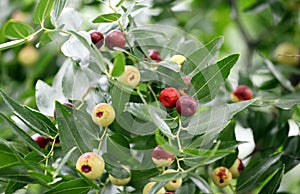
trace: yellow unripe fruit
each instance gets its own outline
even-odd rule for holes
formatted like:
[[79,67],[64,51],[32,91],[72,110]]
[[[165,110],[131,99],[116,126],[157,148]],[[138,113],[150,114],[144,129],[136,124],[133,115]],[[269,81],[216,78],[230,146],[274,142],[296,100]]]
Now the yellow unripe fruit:
[[114,121],[115,117],[115,113],[114,108],[109,104],[105,103],[101,103],[97,105],[93,108],[91,115],[94,122],[95,123],[100,126],[104,127],[109,125]]
[[125,68],[124,72],[118,77],[117,76],[118,81],[124,84],[133,88],[137,86],[138,85],[140,81],[140,77],[141,77],[139,69],[135,67],[130,65],[126,65]]
[[186,59],[186,57],[182,55],[175,55],[171,57],[170,60],[171,61],[176,63],[180,66],[179,67],[183,64]]
[[[177,178],[179,179],[169,181],[164,187],[169,191],[174,191],[181,187],[182,183],[182,178]],[[169,169],[165,171],[164,170],[163,174],[172,173],[177,172],[177,171],[173,169]]]
[[18,60],[21,64],[25,66],[30,67],[36,63],[38,61],[39,57],[39,53],[36,48],[30,45],[27,45],[20,50],[18,54]]
[[[148,194],[151,189],[155,184],[157,182],[150,182],[144,186],[143,190],[143,194]],[[166,191],[164,187],[163,187],[155,194],[165,194]]]
[[109,179],[111,182],[113,184],[117,186],[123,186],[129,183],[130,179],[131,181],[130,170],[126,167],[123,168],[129,173],[129,176],[127,178],[123,178],[121,179],[113,177],[110,173],[109,175]]
[[299,61],[299,52],[298,48],[293,45],[293,44],[286,42],[279,44],[276,48],[274,52],[274,57],[276,61],[280,64],[287,66],[293,67],[297,65]]
[[211,176],[214,183],[216,185],[221,188],[225,187],[225,186],[229,185],[232,179],[232,175],[230,171],[225,167],[219,167],[217,168],[213,171]]
[[242,160],[238,158],[237,158],[233,164],[229,169],[229,170],[231,173],[233,178],[238,178],[243,171],[244,170],[244,166]]
[[86,152],[79,157],[76,163],[76,169],[82,173],[88,178],[92,180],[94,180],[98,178],[103,174],[105,165],[103,158],[97,154],[92,152]]

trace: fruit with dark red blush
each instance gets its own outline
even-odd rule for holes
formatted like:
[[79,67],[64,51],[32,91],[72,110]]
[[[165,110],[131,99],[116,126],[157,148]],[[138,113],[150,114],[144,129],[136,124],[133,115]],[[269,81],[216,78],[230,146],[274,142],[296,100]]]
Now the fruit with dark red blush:
[[[69,102],[65,102],[64,104],[63,102],[63,105],[73,108],[74,108],[74,105],[73,104]],[[56,120],[56,110],[54,110],[54,117]]]
[[252,91],[248,86],[244,85],[239,85],[236,89],[231,92],[231,98],[233,102],[238,102],[252,99],[253,97]]
[[177,112],[181,115],[186,117],[191,116],[196,112],[198,108],[198,104],[196,100],[191,96],[182,96],[177,100],[176,105]]
[[97,48],[99,48],[103,45],[104,41],[104,37],[102,33],[98,31],[92,31],[90,34],[91,39],[93,44],[95,44]]
[[164,167],[169,165],[172,164],[175,158],[175,154],[174,156],[173,154],[169,153],[162,148],[162,147],[158,145],[158,146],[155,147],[152,151],[152,159],[155,164],[160,167],[162,166]]
[[230,183],[232,179],[232,175],[230,171],[226,167],[220,166],[222,167],[218,167],[215,169],[214,170],[211,175],[212,180],[214,183],[216,185],[221,188],[225,187],[230,184]]
[[111,50],[113,50],[114,47],[123,48],[125,47],[126,43],[126,38],[122,31],[116,30],[112,30],[114,31],[110,31],[106,36],[105,39],[105,43],[106,47],[107,47]]
[[103,174],[105,165],[103,158],[97,154],[92,152],[87,152],[83,154],[77,159],[76,165],[76,169],[79,171],[88,178],[92,180],[94,180],[98,178]]
[[31,137],[39,146],[41,148],[45,149],[47,146],[49,142],[49,138],[46,137],[36,133],[37,134],[32,135]]
[[233,164],[229,169],[229,170],[231,173],[233,178],[238,178],[243,171],[244,170],[244,166],[242,160],[238,158],[237,158]]
[[[182,183],[182,178],[179,178],[175,180],[172,180],[166,183],[164,187],[165,187],[166,190],[170,191],[174,191],[181,187]],[[173,173],[177,172],[176,170],[172,169],[168,169],[164,171],[163,174]]]
[[93,122],[98,125],[104,127],[109,125],[114,121],[115,117],[115,113],[114,109],[110,104],[104,103],[99,103],[101,104],[97,104],[93,109],[91,114]]
[[170,87],[163,89],[160,94],[159,97],[161,103],[163,103],[161,104],[167,108],[174,108],[176,105],[177,100],[179,99],[180,95],[179,91],[175,88],[171,87]]
[[154,49],[149,49],[148,52],[147,52],[150,58],[151,59],[157,61],[155,62],[160,62],[161,61],[160,52],[158,50]]

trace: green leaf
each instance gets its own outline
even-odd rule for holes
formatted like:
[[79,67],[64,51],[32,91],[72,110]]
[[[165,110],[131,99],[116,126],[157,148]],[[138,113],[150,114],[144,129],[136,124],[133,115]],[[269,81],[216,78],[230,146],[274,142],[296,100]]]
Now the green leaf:
[[59,102],[56,102],[56,111],[58,128],[59,132],[59,136],[62,148],[65,153],[69,152],[74,146],[78,148],[72,152],[74,153],[69,157],[72,162],[76,162],[78,157],[85,152],[89,152],[93,150],[93,142],[95,142],[99,136],[99,129],[93,122],[90,115],[86,113],[76,110],[66,106],[61,105]]
[[208,102],[212,100],[217,94],[220,88],[225,82],[230,73],[231,68],[232,68],[237,61],[239,57],[239,55],[237,54],[233,54],[220,61],[213,65],[211,65],[197,73],[192,79],[188,89],[188,94],[196,98],[201,102]]
[[53,177],[56,177],[60,172],[65,164],[69,159],[70,158],[72,153],[78,148],[74,147],[68,151],[60,162],[55,171],[53,175]]
[[262,194],[271,194],[276,193],[280,185],[282,178],[284,174],[285,168],[284,164],[282,167],[278,169],[271,175],[270,179],[267,184],[263,186],[259,193]]
[[190,178],[195,185],[197,185],[198,188],[204,193],[213,193],[213,192],[208,184],[206,180],[198,175],[195,174],[191,172],[190,172],[187,174],[191,176]]
[[25,23],[18,21],[13,20],[9,20],[5,25],[3,31],[5,36],[9,39],[24,39],[30,35],[34,32],[34,29],[32,27]]
[[54,6],[53,10],[53,14],[51,16],[51,20],[53,25],[55,26],[57,25],[57,21],[62,12],[62,10],[63,10],[65,6],[67,1],[65,0],[56,0]]
[[181,178],[183,178],[185,175],[185,173],[181,172],[171,172],[173,173],[168,173],[159,175],[150,179],[150,181],[157,182],[166,181],[166,182],[174,180]]
[[114,58],[114,67],[113,67],[111,75],[117,77],[121,75],[124,71],[125,67],[125,57],[123,53],[118,53]]
[[281,158],[281,154],[276,154],[276,155],[262,159],[262,160],[256,162],[255,164],[246,166],[245,170],[241,174],[237,181],[236,193],[239,194],[241,194],[250,191],[260,184],[258,181],[259,180],[261,176],[263,176],[266,171]]
[[5,194],[11,194],[16,193],[14,192],[22,188],[27,184],[25,183],[18,182],[11,180],[10,180],[6,186],[5,190]]
[[92,186],[87,183],[84,179],[73,179],[75,180],[65,181],[64,181],[53,188],[45,193],[46,194],[75,194],[73,193],[81,194],[88,193],[92,188]]
[[182,66],[182,71],[187,75],[191,77],[192,77],[196,74],[201,70],[210,65],[215,63],[216,60],[220,49],[224,41],[224,37],[218,37],[210,42],[204,46],[200,48],[191,54],[187,56],[186,55],[188,63]]
[[1,113],[0,112],[0,116],[5,119],[8,123],[13,129],[13,130],[17,136],[23,140],[23,141],[27,143],[29,147],[37,152],[42,156],[44,156],[43,152],[42,152],[40,147],[38,145],[24,130],[20,128],[14,123],[4,115]]
[[26,39],[18,39],[20,40],[15,40],[7,42],[0,44],[0,51],[3,50],[11,48],[18,46],[19,46],[26,43],[27,42],[29,41]]
[[120,7],[126,0],[120,0],[116,5],[116,7]]
[[201,146],[207,145],[211,145],[211,144],[219,134],[229,123],[231,118],[236,114],[250,105],[256,101],[254,100],[248,100],[250,101],[245,101],[241,102],[215,106],[209,107],[209,109],[199,113],[197,113],[190,118],[187,118],[188,123],[187,130],[190,134],[195,135],[200,135],[204,134],[203,136],[203,140],[201,144]]
[[33,22],[36,24],[40,24],[44,23],[45,19],[50,16],[50,12],[52,11],[53,6],[55,2],[55,0],[40,0],[37,4],[34,11],[33,16]]
[[290,91],[292,92],[296,90],[295,89],[292,85],[290,81],[283,76],[281,72],[278,71],[274,65],[270,60],[265,58],[264,61],[264,62],[268,68],[273,74],[276,78],[282,85],[284,87]]
[[155,81],[159,81],[163,84],[166,84],[168,86],[178,88],[184,88],[186,87],[185,83],[182,79],[182,78],[179,73],[174,71],[171,69],[167,68],[163,66],[159,66],[156,72],[159,80],[153,80],[156,78],[154,76],[152,80]]
[[103,14],[98,16],[94,19],[91,21],[94,23],[108,23],[116,21],[121,17],[121,14],[117,13],[110,13],[108,14]]
[[16,102],[1,90],[0,89],[0,94],[2,97],[4,101],[9,107],[13,113],[35,132],[47,137],[49,136],[49,134],[54,137],[57,133],[57,130],[53,123],[45,116],[38,112],[30,108],[21,105]]
[[282,109],[290,109],[294,107],[296,105],[300,103],[300,99],[299,98],[300,92],[296,92],[298,93],[293,93],[282,96],[276,96],[273,94],[262,96],[262,97],[257,99],[257,101],[253,104],[256,106],[260,106],[264,107],[271,106],[275,106]]

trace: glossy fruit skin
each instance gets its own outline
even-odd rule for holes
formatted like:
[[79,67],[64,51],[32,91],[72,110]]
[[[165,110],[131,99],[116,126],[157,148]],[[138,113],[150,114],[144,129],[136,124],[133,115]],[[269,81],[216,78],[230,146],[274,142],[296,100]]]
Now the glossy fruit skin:
[[92,180],[94,180],[98,178],[103,174],[105,165],[103,158],[97,154],[92,152],[86,152],[79,157],[76,163],[76,169],[86,176],[88,178]]
[[177,100],[179,99],[180,95],[179,91],[175,88],[171,87],[170,87],[163,89],[160,94],[159,97],[161,103],[163,103],[161,104],[167,108],[174,108],[176,105]]
[[36,133],[37,134],[32,135],[31,137],[39,146],[41,148],[45,149],[47,146],[49,142],[49,138],[46,137]]
[[244,165],[241,159],[237,158],[233,164],[229,169],[229,170],[231,173],[233,178],[238,178],[243,171],[244,169]]
[[160,167],[161,167],[164,166],[162,167],[168,166],[173,163],[174,159],[175,159],[175,155],[169,153],[164,150],[163,149],[162,147],[158,145],[158,146],[155,147],[152,151],[152,159],[155,164]]
[[17,58],[18,56],[18,60],[20,63],[21,64],[26,67],[30,67],[34,65],[38,60],[39,58],[39,54],[38,50],[34,47],[30,45],[28,45],[24,47],[19,51]]
[[[292,43],[284,42],[282,43],[281,43],[275,48],[274,55],[274,59],[280,64],[287,66],[293,67],[298,65],[299,61],[299,56],[295,56],[295,55],[299,55],[299,51],[297,47],[295,47]],[[289,55],[294,55],[292,56],[287,56]]]
[[95,44],[97,48],[103,47],[102,46],[104,42],[104,37],[102,33],[98,31],[92,31],[90,34],[91,39],[93,44]]
[[239,85],[236,89],[232,91],[231,96],[232,101],[234,102],[238,102],[247,100],[251,100],[253,97],[252,91],[248,86],[244,85]]
[[149,49],[147,52],[150,58],[151,59],[157,61],[155,62],[160,62],[161,61],[160,52],[158,50],[154,49]]
[[220,166],[222,167],[218,167],[215,169],[214,170],[211,175],[213,181],[215,185],[221,188],[225,187],[230,184],[230,183],[232,179],[232,175],[230,171],[226,167]]
[[105,103],[101,103],[94,106],[94,107],[91,114],[92,118],[92,119],[94,122],[96,124],[103,127],[109,126],[114,120],[116,115],[115,114],[114,108],[109,104]]
[[[150,182],[144,186],[143,190],[143,194],[148,194],[151,189],[155,184],[157,182]],[[164,187],[163,187],[155,194],[165,194],[166,191]]]
[[[164,186],[166,190],[170,191],[174,191],[181,187],[182,183],[182,178],[181,178],[174,180],[170,181]],[[164,171],[163,174],[178,172],[176,170],[172,169],[168,169]]]
[[130,87],[134,88],[139,84],[141,76],[140,73],[139,69],[134,66],[128,65],[126,65],[125,68],[124,72],[118,77],[117,76],[117,80],[125,85],[129,86]]
[[106,36],[105,39],[105,43],[106,47],[110,49],[111,50],[113,50],[114,47],[124,48],[126,44],[126,38],[122,31],[116,30],[112,30],[114,31],[110,31]]
[[170,60],[171,61],[177,63],[179,66],[180,68],[186,59],[186,57],[182,55],[175,55],[171,57]]
[[198,104],[196,100],[193,97],[189,96],[182,96],[177,100],[176,105],[177,112],[181,115],[186,117],[191,116],[196,112],[198,108]]
[[117,186],[123,186],[127,184],[128,184],[131,179],[131,177],[130,170],[126,167],[123,168],[128,172],[129,176],[130,177],[120,179],[118,178],[113,177],[110,173],[109,175],[109,179],[111,182],[113,184]]

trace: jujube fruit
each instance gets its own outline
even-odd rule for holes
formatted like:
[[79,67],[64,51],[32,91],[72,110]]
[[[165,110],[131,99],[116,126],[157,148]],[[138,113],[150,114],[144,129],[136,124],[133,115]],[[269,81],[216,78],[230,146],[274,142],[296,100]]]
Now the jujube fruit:
[[247,86],[245,85],[239,85],[238,87],[231,92],[231,98],[233,102],[237,102],[242,101],[249,100],[253,98],[252,90]]
[[124,84],[133,88],[137,86],[139,84],[141,76],[140,73],[139,69],[134,66],[128,65],[126,65],[125,68],[124,72],[118,77],[117,78],[118,81]]
[[105,39],[105,43],[106,47],[107,47],[111,50],[113,50],[114,47],[123,48],[125,47],[126,43],[126,38],[122,31],[116,30],[112,30],[114,31],[110,31],[106,36]]
[[235,178],[239,177],[242,172],[243,172],[244,168],[244,167],[243,163],[241,159],[237,158],[233,164],[229,169],[229,170],[231,173],[233,178]]
[[38,61],[39,57],[39,53],[36,48],[30,45],[27,45],[20,50],[18,54],[18,60],[21,64],[25,66],[30,67],[36,63]]
[[299,52],[298,48],[293,45],[292,43],[284,42],[280,44],[275,48],[274,55],[275,60],[280,64],[287,66],[291,66],[292,67],[297,65],[299,61]]
[[98,31],[92,31],[91,33],[90,31],[90,36],[93,44],[95,44],[97,48],[100,48],[102,46],[104,41],[104,37],[102,33]]
[[44,150],[47,146],[49,142],[49,138],[48,138],[37,133],[31,136],[31,138],[38,144],[40,148],[44,148]]
[[191,116],[196,112],[198,108],[198,104],[196,100],[191,96],[182,96],[177,100],[176,105],[177,112],[181,115],[186,117]]
[[[151,189],[155,184],[157,182],[150,182],[144,186],[143,190],[143,194],[148,194]],[[155,194],[165,194],[166,191],[164,187],[163,187]]]
[[115,117],[115,113],[114,109],[110,104],[104,103],[99,103],[101,104],[97,104],[93,109],[91,114],[92,116],[92,120],[98,125],[104,127],[108,126],[114,121]]
[[167,108],[174,108],[176,105],[177,100],[179,99],[180,95],[179,91],[175,88],[171,87],[170,87],[163,89],[160,94],[159,97],[161,103],[163,103],[161,104]]
[[125,168],[124,168],[128,173],[129,176],[125,178],[116,178],[110,174],[109,175],[109,179],[111,182],[113,184],[117,186],[123,186],[129,183],[129,182],[131,178],[130,171],[127,167]]
[[88,178],[92,180],[94,180],[98,178],[103,174],[105,165],[103,158],[97,154],[92,152],[86,152],[79,157],[76,163],[76,169],[86,176]]
[[147,52],[150,58],[151,59],[156,61],[159,62],[161,61],[160,52],[158,50],[154,49],[149,49]]
[[[170,191],[174,191],[181,187],[182,183],[182,178],[177,178],[179,179],[169,181],[166,185],[165,183],[165,186],[164,186],[166,190]],[[172,169],[168,169],[164,171],[163,174],[165,174],[177,172],[176,170]]]
[[175,55],[171,57],[169,61],[171,61],[177,63],[180,68],[186,59],[186,57],[182,55]]
[[162,147],[158,145],[158,146],[155,147],[152,151],[152,159],[154,163],[158,166],[167,166],[173,163],[174,159],[175,159],[175,155],[174,155],[170,153],[169,153],[162,148]]
[[214,184],[221,188],[222,188],[230,184],[232,179],[232,175],[230,171],[226,167],[222,167],[223,166],[219,167],[216,167],[218,168],[214,169],[211,175],[212,181],[213,179]]

